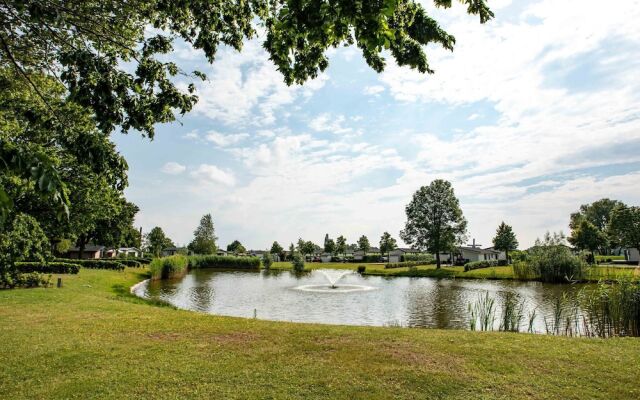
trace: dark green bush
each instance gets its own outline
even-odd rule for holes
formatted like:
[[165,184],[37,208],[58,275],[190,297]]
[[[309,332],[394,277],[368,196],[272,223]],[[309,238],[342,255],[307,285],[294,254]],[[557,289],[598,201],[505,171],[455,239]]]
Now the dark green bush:
[[292,258],[291,262],[293,270],[297,272],[301,272],[304,271],[305,267],[305,261],[303,256],[298,252],[294,252],[292,256]]
[[149,269],[151,273],[152,279],[164,279],[177,278],[185,274],[188,270],[190,263],[189,257],[182,255],[174,255],[171,256],[154,259],[149,266]]
[[40,273],[34,272],[27,273],[18,275],[17,284],[16,286],[24,287],[28,288],[37,287],[49,287],[51,284],[51,275],[46,276]]
[[405,261],[407,262],[389,263],[385,264],[385,269],[390,269],[406,267],[416,267],[421,265],[425,265],[425,262],[417,261]]
[[404,261],[408,262],[417,261],[422,263],[421,265],[435,264],[435,259],[433,255],[429,254],[407,254],[403,256],[404,260]]
[[128,267],[138,268],[142,266],[142,262],[141,264],[139,261],[132,259],[118,259],[117,262],[122,264]]
[[263,260],[263,265],[265,269],[270,269],[273,263],[273,256],[268,252],[267,251],[264,255]]
[[34,272],[38,273],[61,274],[76,274],[79,272],[80,266],[77,264],[62,262],[17,262],[16,266],[19,272],[24,273],[30,273]]
[[362,274],[363,273],[366,271],[366,266],[362,265],[359,265],[357,268],[357,272]]
[[97,269],[114,270],[121,271],[125,269],[125,265],[118,261],[113,260],[95,259],[65,259],[59,258],[54,260],[57,262],[64,262],[68,263],[77,264],[84,268],[93,269]]
[[189,268],[209,268],[252,269],[259,269],[261,264],[259,257],[244,257],[228,256],[206,255],[189,256]]
[[582,279],[587,267],[585,262],[579,257],[572,254],[571,250],[565,246],[559,245],[551,245],[547,246],[538,246],[530,252],[527,262],[533,273],[545,282],[563,282],[574,281]]
[[485,260],[481,261],[478,261],[466,263],[464,266],[464,270],[465,272],[473,270],[498,266],[499,262],[495,260]]

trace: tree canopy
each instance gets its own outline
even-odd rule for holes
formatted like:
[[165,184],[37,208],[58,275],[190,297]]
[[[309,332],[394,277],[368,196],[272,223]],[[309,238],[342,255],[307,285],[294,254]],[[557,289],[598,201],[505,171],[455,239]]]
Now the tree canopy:
[[174,246],[174,245],[170,238],[167,237],[161,227],[154,227],[151,231],[144,236],[144,245],[145,251],[151,252],[154,256],[158,257],[162,254],[162,250]]
[[345,254],[347,249],[347,240],[344,236],[340,235],[336,240],[336,253],[341,254]]
[[509,262],[509,252],[517,249],[519,244],[511,226],[506,224],[504,221],[498,226],[495,237],[493,239],[493,244],[495,249],[503,252],[504,250],[507,262]]
[[217,250],[216,239],[214,225],[211,214],[205,214],[201,219],[199,225],[194,232],[194,238],[188,246],[189,250],[196,254],[215,254]]
[[228,252],[232,252],[237,254],[241,254],[246,252],[246,248],[243,246],[239,240],[234,240],[231,244],[227,245],[227,250]]
[[594,252],[607,246],[607,237],[599,228],[586,219],[582,218],[578,223],[577,226],[572,226],[571,234],[568,238],[569,243],[581,250],[588,250],[591,254],[591,262],[595,262]]
[[393,238],[390,233],[386,232],[385,231],[381,237],[379,244],[381,254],[389,253],[389,252],[393,250],[397,247],[397,243],[396,239]]
[[608,227],[608,231],[611,237],[623,246],[640,250],[640,207],[626,206],[622,204],[618,204],[612,211]]
[[357,245],[359,250],[360,250],[366,253],[367,252],[369,251],[370,247],[369,239],[364,235],[362,235],[358,240]]
[[452,250],[456,245],[464,240],[466,232],[467,222],[463,214],[450,182],[438,179],[433,181],[429,186],[423,186],[414,194],[412,199],[405,209],[407,217],[405,228],[401,233],[402,240],[420,250],[426,250],[436,255],[437,268],[441,268],[440,253]]
[[[611,237],[607,238],[607,227],[609,223],[613,209],[617,206],[625,204],[617,200],[612,200],[607,198],[603,198],[590,204],[585,204],[581,205],[578,211],[570,215],[570,227],[572,231],[579,230],[582,221],[585,220],[592,224],[600,233],[602,237],[609,240],[598,240],[599,244],[597,250],[604,254],[612,247],[619,245]],[[586,233],[587,225],[582,226],[586,229],[582,231]]]
[[282,246],[276,241],[274,241],[271,247],[270,252],[272,254],[278,254],[278,255],[282,254],[284,250]]

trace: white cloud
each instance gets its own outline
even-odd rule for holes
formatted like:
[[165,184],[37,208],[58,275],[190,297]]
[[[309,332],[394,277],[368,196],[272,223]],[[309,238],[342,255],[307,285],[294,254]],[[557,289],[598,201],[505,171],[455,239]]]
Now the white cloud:
[[192,131],[185,133],[182,137],[186,139],[192,140],[196,140],[199,139],[199,135],[198,130],[192,130]]
[[166,174],[173,175],[177,175],[181,174],[186,170],[186,166],[180,164],[176,162],[167,162],[161,169],[162,172]]
[[363,91],[365,95],[378,95],[383,92],[385,91],[385,90],[384,86],[378,85],[375,85],[371,86],[366,86]]
[[336,134],[342,134],[349,133],[353,131],[353,129],[348,127],[342,126],[346,120],[344,115],[333,116],[327,113],[324,113],[312,119],[309,123],[309,127],[314,130],[318,132],[330,132]]
[[214,165],[206,164],[201,164],[197,169],[191,172],[192,176],[203,181],[213,183],[217,183],[228,186],[234,186],[236,182],[235,178],[232,172],[228,171],[225,171]]
[[206,140],[211,142],[221,147],[225,147],[236,144],[240,142],[249,137],[249,134],[244,133],[240,134],[230,134],[226,135],[215,131],[209,131],[206,136]]

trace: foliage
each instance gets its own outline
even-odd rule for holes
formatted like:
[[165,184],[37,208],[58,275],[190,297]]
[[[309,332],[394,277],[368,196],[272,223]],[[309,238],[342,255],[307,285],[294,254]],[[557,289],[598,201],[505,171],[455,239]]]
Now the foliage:
[[468,307],[470,330],[475,331],[477,328],[481,331],[489,331],[493,330],[496,310],[495,309],[495,299],[489,296],[489,292],[487,290],[482,297],[480,295],[474,304],[468,304]]
[[347,249],[347,241],[345,237],[341,235],[336,240],[336,249],[335,249],[337,254],[345,254]]
[[420,253],[416,254],[407,254],[403,255],[404,261],[418,261],[422,263],[424,264],[422,265],[428,264],[432,264],[435,262],[435,258],[431,254],[425,253]]
[[325,239],[324,248],[324,252],[331,254],[335,254],[336,252],[336,244],[334,240],[329,238],[330,239]]
[[371,246],[370,245],[369,240],[366,235],[362,235],[358,240],[357,244],[358,248],[358,250],[362,251],[366,254],[368,252]]
[[[512,332],[519,332],[521,323],[524,318],[524,302],[518,294],[510,291],[505,293],[501,309],[501,315],[499,328],[501,331]],[[533,320],[530,318],[529,331],[532,332],[533,326]]]
[[207,255],[195,255],[188,258],[190,268],[228,268],[251,269],[259,269],[261,264],[260,263],[260,257],[243,257],[229,256]]
[[452,250],[456,245],[464,240],[466,231],[467,222],[463,214],[450,182],[438,179],[433,181],[430,185],[421,187],[413,196],[412,200],[406,207],[407,222],[404,229],[401,233],[401,238],[408,244],[418,249],[425,250],[436,255],[436,264],[440,269],[440,253]]
[[276,254],[280,256],[283,254],[284,250],[282,246],[276,241],[274,241],[270,250],[271,255],[272,254]]
[[121,271],[125,269],[125,265],[118,261],[113,260],[95,259],[70,259],[58,258],[53,261],[62,262],[76,264],[80,265],[84,268],[93,269],[100,269]]
[[506,224],[502,222],[497,229],[496,235],[493,239],[493,245],[496,250],[505,252],[507,263],[509,259],[509,252],[517,249],[519,244],[511,226]]
[[561,233],[552,235],[547,231],[543,240],[537,239],[533,248],[529,250],[526,264],[530,269],[530,273],[538,277],[545,282],[566,282],[579,280],[583,278],[586,270],[586,266],[584,262],[580,257],[573,255],[571,251],[564,243],[564,237]]
[[305,267],[305,263],[304,258],[299,252],[296,251],[292,253],[292,255],[291,262],[293,270],[296,272],[300,272],[304,271]]
[[499,264],[497,260],[481,260],[483,261],[478,261],[466,263],[464,266],[464,270],[465,272],[478,269],[486,268],[495,267]]
[[[117,262],[126,266],[127,267],[129,267],[138,268],[142,266],[142,263],[139,261],[132,259],[118,259]],[[150,259],[149,262],[145,263],[146,264],[150,263]]]
[[311,241],[305,241],[301,238],[299,238],[297,248],[300,253],[304,255],[313,254],[316,248],[316,245]]
[[403,262],[391,263],[386,263],[384,267],[386,269],[390,269],[407,267],[411,268],[412,267],[416,267],[418,266],[425,265],[425,263],[421,261],[407,261]]
[[397,247],[397,243],[395,239],[387,232],[384,232],[380,239],[379,245],[380,251],[384,256],[385,253],[389,254],[388,253],[393,250]]
[[49,243],[39,224],[33,217],[23,214],[18,214],[13,220],[8,230],[0,233],[0,287],[13,287],[21,284],[20,272],[17,269],[15,263],[20,261],[31,260],[42,262],[50,258]]
[[[583,220],[584,220],[592,224],[598,232],[605,236],[606,236],[608,226],[611,218],[611,214],[614,208],[618,206],[624,206],[624,203],[617,200],[612,200],[607,198],[603,198],[590,204],[585,204],[581,205],[578,211],[570,215],[570,227],[572,231],[577,229]],[[613,238],[605,238],[606,239],[613,239],[609,241],[600,242],[600,246],[597,250],[603,254],[607,253],[609,248],[619,246],[619,243]]]
[[357,272],[361,274],[366,272],[366,266],[364,265],[359,265],[357,268]]
[[165,235],[161,227],[154,227],[149,233],[145,235],[144,240],[144,245],[145,251],[152,253],[156,257],[160,257],[162,250],[173,246],[173,242],[167,237]]
[[600,282],[597,289],[592,291],[582,290],[581,295],[582,310],[586,313],[585,324],[587,335],[601,337],[626,336],[640,336],[640,282],[633,282],[629,279],[621,279],[613,284]]
[[577,248],[583,250],[587,250],[591,252],[591,262],[595,262],[594,252],[599,249],[607,247],[607,236],[593,224],[586,219],[582,218],[577,224],[572,226],[572,230],[571,235],[568,239],[569,242]]
[[269,252],[265,252],[263,258],[262,262],[265,269],[270,269],[273,263],[273,257],[271,253]]
[[162,279],[169,279],[181,277],[183,275],[187,272],[189,265],[189,257],[182,255],[174,255],[155,259],[149,264],[149,268],[151,275],[151,279],[155,280]]
[[20,273],[29,273],[34,272],[38,273],[61,274],[76,274],[79,272],[80,266],[77,264],[68,263],[64,262],[57,262],[56,261],[43,263],[41,262],[17,262],[16,267]]
[[215,254],[217,250],[216,241],[217,239],[211,214],[205,214],[201,219],[199,225],[194,232],[194,238],[188,246],[188,249],[195,254]]
[[609,235],[622,246],[634,248],[640,250],[640,207],[630,207],[623,205],[618,205],[612,210],[608,229]]

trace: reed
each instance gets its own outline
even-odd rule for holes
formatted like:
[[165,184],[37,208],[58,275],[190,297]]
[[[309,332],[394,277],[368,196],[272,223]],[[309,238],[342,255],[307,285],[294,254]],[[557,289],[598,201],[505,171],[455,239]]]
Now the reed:
[[515,332],[519,332],[521,323],[524,317],[524,302],[518,294],[511,292],[506,292],[504,300],[502,304],[500,330],[502,331]]
[[633,281],[629,278],[622,278],[613,283],[600,282],[596,290],[581,293],[581,303],[585,317],[584,326],[589,336],[605,337],[624,336],[640,336],[640,283]]
[[469,303],[468,308],[470,316],[470,330],[475,331],[478,327],[480,331],[488,331],[493,330],[493,326],[495,321],[495,299],[489,296],[489,292],[485,292],[485,294],[480,296],[479,297],[474,304]]

